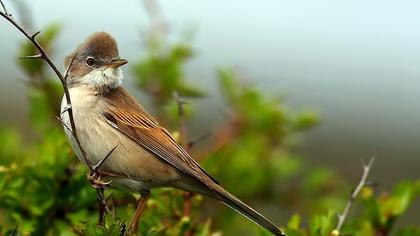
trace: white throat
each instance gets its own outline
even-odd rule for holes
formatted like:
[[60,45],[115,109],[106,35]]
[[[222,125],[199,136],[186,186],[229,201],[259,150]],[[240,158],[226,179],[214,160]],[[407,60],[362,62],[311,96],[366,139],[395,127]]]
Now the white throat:
[[123,78],[123,73],[120,67],[116,68],[109,67],[107,68],[100,68],[93,70],[81,78],[81,83],[89,85],[102,90],[102,89],[106,88],[113,89],[117,88],[121,83]]

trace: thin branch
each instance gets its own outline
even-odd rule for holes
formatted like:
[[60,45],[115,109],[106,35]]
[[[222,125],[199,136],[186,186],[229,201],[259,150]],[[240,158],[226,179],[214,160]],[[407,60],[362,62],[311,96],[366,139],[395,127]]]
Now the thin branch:
[[11,17],[11,14],[9,14],[3,2],[1,0],[0,3],[3,9],[5,15],[8,15],[6,16]]
[[[59,118],[58,119],[71,134],[74,138],[78,147],[81,152],[82,157],[89,169],[91,178],[88,180],[95,180],[97,191],[97,196],[100,206],[100,208],[104,208],[105,210],[109,210],[103,197],[103,191],[104,187],[107,183],[100,182],[100,176],[97,172],[97,170],[108,158],[115,149],[116,147],[108,153],[108,154],[95,168],[91,165],[84,149],[80,142],[75,123],[74,118],[71,99],[69,91],[67,84],[68,73],[70,70],[77,54],[77,51],[74,55],[71,61],[65,71],[64,77],[60,72],[56,65],[52,61],[40,44],[36,39],[36,36],[40,34],[41,31],[38,31],[30,35],[18,22],[16,22],[11,15],[7,10],[2,0],[0,2],[4,12],[0,11],[0,15],[8,21],[26,37],[35,46],[39,53],[40,54],[29,56],[24,57],[21,59],[43,59],[50,67],[58,77],[62,85],[64,91],[66,102],[65,110],[68,114],[69,119],[70,127],[66,124]],[[100,218],[104,218],[100,214]]]
[[173,96],[177,104],[178,108],[178,114],[180,121],[180,129],[183,145],[187,152],[189,152],[188,137],[188,128],[185,115],[184,106],[187,102],[181,99],[178,93],[177,92],[173,92]]
[[[104,197],[104,186],[110,185],[111,181],[107,182],[104,182],[100,180],[100,175],[98,174],[98,170],[109,157],[117,147],[119,145],[117,145],[99,162],[94,166],[92,168],[92,172],[89,174],[88,179],[92,186],[96,189],[97,193],[98,207],[99,214],[98,219],[98,224],[100,225],[104,225],[105,213],[111,212],[109,208],[106,203],[106,201]],[[69,126],[63,122],[61,118],[57,117],[56,117],[59,122],[68,130],[74,138],[74,134]]]
[[[62,75],[57,67],[52,61],[45,51],[35,38],[41,32],[39,31],[31,35],[27,32],[23,27],[12,18],[11,14],[8,13],[2,0],[0,2],[5,12],[0,11],[0,15],[8,21],[23,34],[26,38],[30,40],[37,49],[39,54],[32,56],[24,57],[27,59],[37,58],[41,58],[47,62],[50,67],[55,73],[59,79],[63,87],[67,105],[71,105],[71,100],[69,91],[66,83],[66,79],[68,75],[67,72],[65,76]],[[86,152],[80,144],[80,142],[75,125],[73,113],[72,109],[70,109],[66,112],[68,112],[71,129],[75,138],[78,147],[81,151],[82,156],[91,171],[91,166],[86,156]],[[72,66],[74,57],[66,70],[69,71],[69,68]]]
[[35,32],[34,34],[32,34],[31,38],[34,39],[35,39],[36,36],[42,32],[40,31]]
[[117,144],[107,155],[92,168],[94,172],[97,172],[99,169],[103,164],[115,150],[118,146]]
[[[40,53],[43,57],[43,58],[48,64],[51,68],[54,71],[61,81],[63,81],[63,77],[59,70],[48,56],[45,51],[42,47],[36,40],[35,38],[34,38],[13,19],[9,13],[0,11],[0,15],[3,17],[19,30],[26,37],[30,40]],[[4,6],[3,2],[0,0],[1,5]]]
[[98,172],[98,171],[103,164],[108,159],[118,146],[117,144],[107,155],[94,166],[92,167],[92,171],[89,176],[88,178],[91,183],[92,186],[96,188],[97,193],[98,207],[99,212],[98,217],[98,224],[100,225],[104,225],[105,223],[105,215],[106,213],[110,213],[112,212],[109,208],[105,200],[104,187],[109,185],[112,181],[104,182],[100,179],[100,176]]
[[60,117],[56,116],[56,119],[64,126],[66,130],[68,130],[73,137],[74,137],[74,135],[71,128],[63,121]]
[[[178,114],[180,121],[180,129],[182,140],[183,145],[187,153],[190,151],[190,147],[191,147],[190,143],[188,141],[188,130],[187,121],[185,116],[184,105],[188,103],[181,99],[177,92],[173,92],[173,96],[177,104],[178,108]],[[189,216],[191,213],[192,204],[191,200],[193,196],[193,193],[189,192],[185,192],[183,195],[184,199],[184,213],[183,211],[184,216]],[[190,235],[192,233],[187,231],[186,235]]]
[[98,224],[101,225],[105,225],[105,213],[111,212],[106,202],[104,194],[104,188],[101,187],[96,189],[97,193],[98,208],[99,212],[98,217]]
[[[72,57],[68,67],[66,69],[64,74],[63,81],[66,83],[64,83],[66,86],[67,88],[67,82],[68,74],[70,70],[72,65],[73,65],[75,59],[78,53],[76,53],[78,52],[74,53],[73,57]],[[40,33],[40,31],[39,31],[32,36],[34,39],[36,35]]]
[[63,109],[60,114],[61,115],[62,115],[68,111],[68,110],[72,108],[71,105],[67,104]]
[[[88,179],[91,184],[96,190],[97,191],[98,209],[99,213],[98,222],[99,225],[104,225],[105,213],[107,213],[111,212],[109,208],[106,203],[106,201],[104,197],[104,186],[110,185],[111,181],[107,182],[104,182],[100,180],[100,175],[98,174],[98,170],[114,151],[117,147],[119,145],[117,145],[100,161],[94,166],[92,168],[92,172],[89,174]],[[69,126],[63,122],[61,118],[57,117],[56,117],[59,122],[68,130],[74,138],[74,134]]]
[[206,132],[200,135],[192,140],[188,142],[188,148],[190,149],[198,143],[203,140],[207,138],[213,134],[211,133],[213,132],[209,131],[207,132]]
[[338,222],[336,227],[333,232],[336,234],[334,235],[339,235],[340,233],[341,228],[344,223],[347,216],[351,207],[357,196],[362,189],[363,187],[367,185],[367,179],[371,168],[374,162],[375,158],[373,156],[369,161],[368,163],[363,163],[363,173],[361,178],[357,186],[350,196],[350,198],[345,207],[343,213],[339,214],[338,217]]

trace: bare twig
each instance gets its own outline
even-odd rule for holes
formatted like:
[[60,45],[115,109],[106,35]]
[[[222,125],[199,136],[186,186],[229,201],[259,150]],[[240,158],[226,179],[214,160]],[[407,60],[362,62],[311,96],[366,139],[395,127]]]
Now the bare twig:
[[117,144],[107,155],[92,168],[94,172],[97,172],[99,169],[103,164],[115,150],[118,146]]
[[213,132],[209,131],[207,132],[206,132],[200,135],[192,140],[188,142],[188,148],[190,149],[198,143],[203,140],[207,138],[213,134],[211,133]]
[[362,189],[363,187],[367,185],[367,179],[371,168],[374,162],[375,158],[373,156],[369,161],[368,163],[363,163],[363,173],[361,178],[357,186],[352,193],[349,200],[346,205],[343,212],[340,214],[338,214],[338,222],[336,227],[333,231],[333,235],[340,235],[340,231],[342,226],[343,225],[351,207],[357,196]]
[[187,152],[189,151],[188,133],[188,129],[185,115],[184,106],[186,104],[188,104],[183,100],[181,99],[177,92],[173,92],[173,96],[177,104],[178,108],[178,114],[180,121],[180,129],[182,140],[183,145]]
[[3,2],[1,0],[0,3],[3,9],[5,15],[9,17],[11,17],[11,14],[9,14]]
[[[36,36],[42,32],[40,31],[38,31],[33,34],[31,36],[32,39],[35,39]],[[74,60],[74,59],[73,58],[73,60]]]
[[88,159],[85,151],[83,147],[80,142],[74,118],[71,99],[69,91],[67,84],[68,73],[70,70],[77,54],[76,52],[71,61],[65,71],[64,75],[62,75],[56,65],[52,61],[40,44],[36,39],[36,36],[40,34],[41,31],[38,31],[30,35],[18,22],[14,20],[12,16],[7,10],[2,0],[0,0],[1,8],[2,6],[4,12],[0,11],[0,15],[8,21],[26,37],[35,46],[39,53],[38,54],[24,57],[21,59],[43,59],[50,67],[58,77],[62,85],[65,94],[66,104],[64,112],[68,112],[70,127],[67,125],[59,118],[58,119],[71,134],[73,136],[80,151],[83,159],[88,167],[90,172],[90,177],[95,180],[97,191],[97,195],[100,207],[109,210],[103,197],[103,189],[105,185],[110,184],[108,183],[100,182],[100,175],[96,172],[100,167],[108,158],[115,149],[116,147],[109,152],[107,156],[96,165],[92,166]]
[[97,193],[98,208],[99,213],[98,216],[98,224],[101,225],[105,225],[105,214],[111,212],[106,202],[104,192],[104,188],[102,187],[96,189]]
[[[177,104],[178,108],[178,114],[180,121],[180,125],[179,123],[182,140],[182,143],[187,153],[190,151],[190,146],[188,140],[188,132],[187,119],[186,121],[184,106],[187,103],[183,100],[182,100],[177,92],[173,92],[173,96]],[[184,214],[185,216],[189,216],[191,212],[191,209],[192,205],[191,201],[193,194],[194,193],[189,192],[185,192],[183,196],[184,198]]]
[[[33,34],[29,34],[26,30],[17,23],[7,11],[3,2],[0,0],[0,2],[3,8],[4,12],[0,11],[0,15],[8,21],[23,34],[26,38],[30,40],[37,49],[40,54],[24,57],[24,59],[30,59],[39,58],[44,60],[56,74],[60,81],[64,90],[66,101],[67,104],[71,106],[71,100],[69,91],[66,82],[67,77],[68,73],[63,76],[42,47],[35,38],[40,32],[39,30]],[[88,166],[91,171],[91,167],[86,156],[86,154],[83,148],[80,144],[74,120],[73,111],[69,108],[68,112],[71,128],[73,135],[74,136],[78,146],[82,153],[82,155]],[[72,65],[74,60],[74,57],[66,70],[67,73]]]
[[69,131],[72,136],[75,137],[73,136],[74,134],[71,129],[60,117],[56,116],[56,119],[62,124],[65,129]]

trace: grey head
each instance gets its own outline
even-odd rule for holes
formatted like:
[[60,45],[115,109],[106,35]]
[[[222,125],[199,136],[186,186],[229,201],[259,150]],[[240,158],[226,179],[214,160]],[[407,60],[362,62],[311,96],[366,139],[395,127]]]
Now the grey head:
[[105,32],[97,32],[88,37],[84,42],[80,44],[74,52],[65,58],[64,64],[66,69],[71,64],[68,73],[69,74],[68,81],[68,86],[73,87],[81,85],[87,85],[99,90],[103,90],[116,88],[120,84],[122,77],[122,72],[119,67],[127,63],[127,60],[120,58],[116,41],[111,35]]

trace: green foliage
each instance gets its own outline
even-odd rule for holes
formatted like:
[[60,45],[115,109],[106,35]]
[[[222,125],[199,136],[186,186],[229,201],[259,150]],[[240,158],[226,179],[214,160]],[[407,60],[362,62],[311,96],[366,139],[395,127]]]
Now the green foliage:
[[[8,219],[12,225],[19,224],[19,228],[24,232],[31,232],[35,235],[45,235],[49,232],[53,235],[57,235],[61,231],[69,231],[69,227],[62,227],[70,223],[76,222],[84,218],[87,214],[87,209],[91,208],[95,203],[95,199],[90,197],[96,193],[86,182],[86,169],[78,165],[62,134],[62,132],[55,128],[46,132],[44,137],[45,143],[27,147],[23,155],[25,155],[25,162],[13,163],[8,166],[3,166],[3,170],[0,176],[0,209],[7,210]],[[43,227],[46,225],[50,225],[50,227]],[[90,212],[95,212],[92,208]]]
[[364,204],[366,205],[365,216],[364,218],[368,219],[377,230],[383,232],[390,232],[394,225],[396,220],[404,214],[412,202],[415,197],[417,197],[420,192],[420,181],[413,182],[409,181],[399,183],[392,192],[382,194],[377,197],[373,195],[367,194],[364,199]]
[[14,160],[19,160],[21,151],[20,149],[22,145],[21,137],[17,131],[10,128],[2,128],[4,129],[0,129],[0,157],[2,157],[1,163],[4,164],[9,164]]
[[175,43],[167,47],[162,38],[151,38],[150,39],[147,56],[140,61],[135,65],[134,70],[137,79],[137,83],[140,89],[149,94],[158,107],[165,104],[173,99],[173,91],[184,97],[199,97],[203,95],[203,92],[194,86],[186,83],[183,67],[184,63],[191,58],[194,54],[192,47],[188,44],[184,42]]
[[402,229],[398,231],[395,235],[396,236],[420,236],[420,229],[418,228],[404,228],[406,229]]
[[[74,155],[66,140],[61,127],[55,118],[62,94],[62,90],[56,80],[49,79],[50,74],[46,74],[46,67],[38,61],[31,60],[20,63],[21,68],[28,76],[30,88],[30,117],[33,125],[36,129],[36,138],[29,143],[23,143],[21,136],[15,129],[0,129],[0,209],[0,235],[7,234],[11,235],[15,230],[17,234],[46,235],[117,235],[126,230],[127,222],[131,217],[135,209],[137,195],[119,190],[106,191],[107,200],[113,211],[106,216],[106,223],[102,226],[97,225],[98,214],[95,190],[91,187],[86,179],[87,168],[80,163]],[[141,235],[180,235],[190,232],[196,235],[208,236],[212,234],[211,221],[205,217],[197,219],[184,214],[184,196],[182,192],[166,189],[158,189],[152,193],[151,198],[148,202],[140,228]],[[53,42],[60,29],[52,25],[45,35],[40,35],[39,40],[50,54]],[[192,213],[197,214],[198,205],[202,202],[202,196],[193,196],[191,200]],[[22,46],[22,54],[34,54],[34,48],[25,42]],[[174,49],[172,57],[184,57],[179,49]],[[181,77],[178,81],[179,86],[170,89],[179,89],[184,83]],[[176,112],[176,107],[170,108],[172,112]],[[173,65],[180,69],[180,65]]]
[[[311,218],[309,222],[309,227],[306,229],[301,227],[301,219],[299,215],[295,215],[290,219],[286,229],[287,235],[296,236],[317,236],[328,235],[332,236],[345,235],[358,235],[365,236],[390,235],[394,228],[395,221],[405,213],[415,197],[419,194],[420,188],[419,180],[415,182],[407,181],[397,185],[393,191],[375,194],[371,187],[363,187],[360,197],[363,211],[357,216],[356,220],[348,220],[344,226],[342,232],[335,232],[334,229],[337,222],[336,212],[331,211],[323,215],[317,215]],[[395,235],[418,235],[420,231],[420,227],[409,227],[395,230]]]
[[[57,79],[48,72],[51,70],[43,60],[39,59],[33,60],[25,59],[23,60],[18,60],[18,63],[23,72],[27,75],[30,88],[29,96],[30,106],[30,112],[29,110],[30,117],[36,127],[41,130],[45,129],[46,119],[54,120],[59,111],[59,103],[61,102],[62,92],[61,85]],[[50,55],[53,50],[53,45],[59,35],[61,28],[59,24],[51,24],[40,34],[36,38],[45,51]],[[21,43],[21,48],[19,53],[19,57],[38,54],[37,50],[33,44],[30,41],[26,40]]]
[[[301,165],[300,160],[288,152],[287,139],[298,132],[300,128],[296,128],[295,122],[288,114],[284,107],[276,100],[265,95],[260,91],[245,84],[236,77],[233,71],[227,70],[220,70],[220,88],[229,107],[229,119],[223,128],[217,131],[216,137],[218,149],[208,157],[206,164],[219,178],[225,180],[224,184],[230,189],[241,196],[250,196],[262,193],[268,193],[279,183],[286,178],[292,177],[299,170]],[[306,126],[313,125],[317,122],[316,118],[310,121],[306,118]],[[246,185],[235,184],[245,179],[247,181]]]

